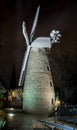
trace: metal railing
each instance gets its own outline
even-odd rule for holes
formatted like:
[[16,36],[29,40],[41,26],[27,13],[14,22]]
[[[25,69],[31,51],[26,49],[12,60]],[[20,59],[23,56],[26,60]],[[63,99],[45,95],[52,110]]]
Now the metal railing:
[[53,130],[56,128],[58,129],[67,130],[75,130],[75,128],[74,127],[68,126],[64,124],[57,123],[48,121],[41,120],[37,120],[36,123],[40,122],[42,125],[42,130],[44,130],[45,126],[47,126]]

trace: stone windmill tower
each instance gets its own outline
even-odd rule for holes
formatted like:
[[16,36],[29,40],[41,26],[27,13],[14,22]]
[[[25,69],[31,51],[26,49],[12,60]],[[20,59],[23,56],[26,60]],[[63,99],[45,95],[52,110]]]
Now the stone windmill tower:
[[47,57],[45,48],[51,48],[52,43],[57,43],[59,39],[60,35],[61,36],[58,31],[53,30],[50,34],[50,37],[40,37],[32,41],[33,35],[34,37],[35,29],[37,24],[40,7],[38,7],[36,13],[32,28],[30,36],[30,41],[27,34],[25,22],[24,21],[22,25],[23,29],[23,34],[25,38],[27,46],[27,51],[25,51],[24,59],[23,62],[20,77],[19,82],[19,86],[24,86],[23,95],[23,109],[28,112],[31,113],[42,114],[46,114],[50,113],[54,111],[55,103],[55,94],[53,82],[50,69],[49,62]]

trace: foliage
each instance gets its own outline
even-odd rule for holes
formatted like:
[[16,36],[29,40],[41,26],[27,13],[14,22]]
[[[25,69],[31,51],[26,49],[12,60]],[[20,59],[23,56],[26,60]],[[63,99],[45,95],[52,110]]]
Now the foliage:
[[5,116],[5,115],[4,111],[0,110],[0,121],[4,120]]
[[62,74],[61,72],[62,83],[62,87],[61,90],[62,96],[62,100],[68,104],[72,104],[77,105],[76,101],[77,95],[77,56],[72,57],[74,58],[67,56],[64,55],[62,58],[61,69]]
[[6,98],[6,91],[2,83],[0,81],[0,109],[2,106],[3,108],[6,102],[5,100]]
[[[76,99],[77,97],[77,55],[72,54],[68,54],[68,56],[62,49],[61,51],[60,46],[56,46],[58,47],[53,47],[52,54],[51,52],[50,59],[51,68],[54,84],[56,90],[56,87],[60,89],[60,98],[62,102],[66,102],[68,104],[72,104],[77,105]],[[55,54],[53,53],[56,52]]]
[[1,82],[0,83],[0,97],[1,99],[4,95],[5,89]]
[[4,94],[5,90],[5,89],[1,82],[0,83],[0,98],[2,98]]

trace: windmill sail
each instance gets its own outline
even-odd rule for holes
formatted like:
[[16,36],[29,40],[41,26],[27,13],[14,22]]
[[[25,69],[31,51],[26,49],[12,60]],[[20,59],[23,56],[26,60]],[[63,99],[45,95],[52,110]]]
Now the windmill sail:
[[29,45],[29,41],[28,34],[26,29],[26,25],[24,21],[23,22],[22,26],[23,30],[23,34],[26,41],[27,47]]
[[36,27],[38,19],[40,8],[40,6],[38,6],[35,17],[32,28],[30,36],[30,40],[29,42],[28,34],[26,30],[26,25],[24,21],[23,22],[22,26],[23,30],[23,34],[25,38],[27,46],[27,51],[25,51],[23,62],[21,71],[19,80],[19,84],[17,85],[22,86],[24,82],[25,74],[27,63],[29,56],[31,45],[30,45],[32,41],[32,37],[33,38]]
[[22,86],[23,85],[25,76],[26,69],[28,57],[30,52],[30,46],[28,46],[27,49],[27,51],[25,51],[23,62],[21,71],[19,80],[19,84],[17,85]]
[[23,30],[23,34],[25,38],[27,45],[27,50],[25,52],[23,61],[22,66],[22,67],[19,80],[19,84],[17,85],[22,86],[23,85],[25,76],[26,68],[28,58],[30,50],[29,40],[28,35],[26,29],[26,25],[24,21],[23,22],[22,26]]
[[38,6],[34,20],[32,28],[30,35],[30,44],[32,41],[32,39],[34,35],[35,31],[37,25],[38,19],[40,8],[40,6]]

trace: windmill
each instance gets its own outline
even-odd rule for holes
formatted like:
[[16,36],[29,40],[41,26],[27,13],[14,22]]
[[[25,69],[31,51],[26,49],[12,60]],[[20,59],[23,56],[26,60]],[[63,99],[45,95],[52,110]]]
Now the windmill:
[[27,46],[27,50],[25,52],[22,66],[19,81],[19,86],[24,86],[23,95],[23,109],[28,112],[31,113],[35,113],[39,114],[50,113],[54,110],[55,102],[55,94],[53,82],[50,69],[49,62],[46,53],[45,48],[51,48],[51,46],[54,42],[55,43],[59,42],[59,37],[61,37],[61,36],[58,31],[53,30],[50,34],[50,37],[38,37],[33,41],[32,42],[35,31],[38,19],[40,8],[40,6],[38,6],[34,20],[32,28],[30,35],[30,39],[28,36],[26,29],[26,25],[24,21],[23,22],[22,26],[23,30],[23,34],[25,38]]

